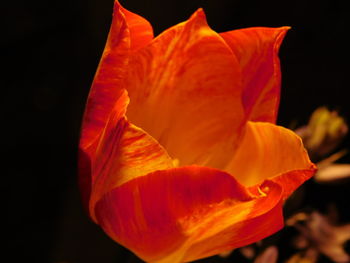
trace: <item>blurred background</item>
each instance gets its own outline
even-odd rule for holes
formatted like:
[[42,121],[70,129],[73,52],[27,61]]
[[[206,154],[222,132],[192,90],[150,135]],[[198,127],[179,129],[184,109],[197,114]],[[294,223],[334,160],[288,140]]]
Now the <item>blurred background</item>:
[[[9,262],[62,263],[92,263],[139,262],[133,255],[110,240],[99,228],[89,221],[82,208],[76,182],[77,147],[81,120],[87,95],[105,43],[111,20],[113,0],[72,0],[50,1],[36,0],[30,1],[16,0],[2,4],[1,26],[2,79],[0,112],[3,125],[1,130],[2,172],[2,190],[5,207],[3,228],[6,254]],[[173,25],[185,20],[199,7],[203,7],[207,15],[209,25],[218,32],[253,26],[292,26],[280,50],[282,69],[282,95],[278,124],[297,127],[306,124],[310,115],[317,107],[325,105],[338,111],[346,120],[350,120],[349,91],[349,43],[348,36],[349,8],[345,6],[346,0],[274,0],[256,1],[234,0],[168,0],[120,0],[124,7],[147,18],[153,26],[156,35]],[[322,212],[331,203],[336,204],[340,223],[350,223],[348,207],[350,181],[345,181],[340,184],[312,184],[306,195],[307,203]],[[349,154],[340,159],[339,163],[350,163]],[[338,148],[349,148],[349,137]],[[211,262],[219,262],[218,258]]]

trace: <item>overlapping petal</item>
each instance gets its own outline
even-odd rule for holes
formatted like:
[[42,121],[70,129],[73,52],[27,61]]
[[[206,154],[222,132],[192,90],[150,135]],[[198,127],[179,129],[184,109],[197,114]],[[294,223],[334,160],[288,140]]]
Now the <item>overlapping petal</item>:
[[245,245],[258,240],[276,231],[282,227],[283,223],[280,204],[282,190],[278,185],[272,182],[266,182],[260,187],[267,192],[259,196],[252,195],[230,175],[222,171],[205,167],[190,166],[154,172],[142,177],[135,178],[105,194],[96,205],[96,211],[98,222],[113,239],[132,250],[147,262],[182,262],[213,255],[223,250]]
[[268,123],[246,121],[275,122],[279,98],[280,72],[277,52],[287,28],[272,29],[260,28],[232,31],[219,35],[208,27],[203,10],[199,10],[187,21],[169,29],[153,40],[152,26],[143,18],[125,9],[116,0],[111,30],[89,96],[83,122],[80,149],[80,186],[85,204],[93,220],[97,223],[115,240],[148,262],[168,263],[190,261],[209,256],[262,239],[280,229],[283,224],[281,202],[314,173],[315,168],[308,158],[299,138],[288,130]]
[[95,203],[99,200],[107,193],[113,189],[137,177],[146,175],[157,170],[169,169],[173,167],[173,161],[161,145],[148,134],[146,132],[127,121],[125,117],[119,115],[119,110],[122,106],[117,103],[101,136],[100,142],[97,147],[96,152],[96,156],[92,170],[92,188],[89,203],[89,209],[91,217],[95,220]]
[[[94,159],[96,147],[100,136],[117,101],[124,106],[117,109],[121,114],[116,114],[121,116],[125,113],[125,109],[128,99],[124,94],[125,92],[122,83],[125,76],[130,50],[134,50],[147,44],[153,38],[152,27],[145,19],[122,8],[117,0],[114,6],[113,18],[106,45],[91,88],[86,106],[81,131],[81,135],[79,149],[79,183],[82,194],[83,203],[87,210],[88,210],[93,178],[92,169],[92,163]],[[122,98],[125,102],[119,102]],[[140,33],[139,29],[142,29],[142,33]]]
[[229,172],[243,184],[247,186],[252,186],[266,179],[270,179],[276,181],[283,187],[284,193],[284,198],[288,197],[292,192],[315,173],[315,165],[310,161],[307,153],[303,146],[301,139],[293,132],[285,128],[268,123],[258,122],[248,122],[246,126],[245,132],[239,147],[236,152],[235,155],[225,170]]
[[114,9],[112,22],[108,39],[99,64],[88,98],[83,120],[80,147],[83,149],[88,149],[98,138],[101,132],[104,128],[110,114],[116,102],[123,92],[122,81],[125,75],[129,56],[130,44],[130,32],[128,28],[125,16],[121,11],[117,1]]
[[[112,22],[106,45],[101,58],[88,98],[82,125],[79,152],[79,181],[83,202],[87,209],[93,183],[92,162],[94,162],[96,148],[101,134],[104,130],[109,117],[114,108],[114,114],[122,118],[125,113],[126,107],[129,100],[125,93],[123,82],[126,72],[130,52],[134,51],[148,44],[153,38],[153,31],[151,26],[147,20],[127,10],[120,5],[118,1],[115,2]],[[120,107],[116,108],[117,103]]]
[[283,39],[289,27],[269,28],[258,27],[256,28],[249,28],[231,31],[220,34],[233,51],[239,62],[242,70],[242,75],[244,87],[243,96],[243,103],[248,120],[257,121],[276,122],[280,96],[280,85],[281,79],[280,64],[278,56],[278,52]]
[[179,160],[180,165],[187,165],[196,164],[219,168],[232,156],[244,119],[244,114],[241,99],[242,85],[240,67],[231,50],[219,35],[208,27],[203,10],[198,10],[189,20],[171,28],[163,33],[143,49],[131,55],[129,66],[130,72],[125,84],[131,100],[127,113],[128,119],[136,125],[142,128],[155,138],[168,152],[171,157]]
[[282,188],[278,185],[270,181],[266,181],[260,185],[254,186],[249,190],[259,193],[258,197],[251,201],[240,204],[229,208],[225,211],[219,211],[208,216],[208,220],[202,218],[202,223],[197,225],[196,229],[202,229],[202,235],[194,235],[191,246],[187,251],[184,258],[186,262],[215,255],[235,248],[244,246],[258,241],[280,230],[283,226],[282,204],[281,200]]
[[[144,18],[124,8],[123,8],[116,0],[114,8],[119,8],[124,15],[128,30],[129,30],[130,34],[130,47],[131,51],[135,51],[145,46],[150,43],[150,42],[153,38],[153,29],[150,23]],[[115,31],[111,31],[111,35],[115,33]]]

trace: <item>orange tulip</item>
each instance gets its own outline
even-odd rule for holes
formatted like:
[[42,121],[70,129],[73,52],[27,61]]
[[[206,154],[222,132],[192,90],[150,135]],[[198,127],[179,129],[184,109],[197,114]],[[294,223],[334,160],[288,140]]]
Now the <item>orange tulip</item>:
[[114,240],[132,251],[146,262],[186,262],[217,254],[224,251],[255,242],[281,229],[283,225],[282,205],[284,200],[301,184],[313,175],[316,168],[310,161],[299,137],[289,130],[275,125],[279,97],[280,73],[278,49],[288,28],[251,28],[218,34],[208,27],[203,10],[199,9],[187,21],[170,28],[153,39],[152,27],[145,19],[125,9],[116,0],[111,30],[89,96],[83,121],[80,148],[80,185],[84,203],[91,217]]

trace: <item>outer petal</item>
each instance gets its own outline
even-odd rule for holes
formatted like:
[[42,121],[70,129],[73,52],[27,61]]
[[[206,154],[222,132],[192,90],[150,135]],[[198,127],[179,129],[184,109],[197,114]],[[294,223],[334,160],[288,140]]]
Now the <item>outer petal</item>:
[[130,32],[131,41],[131,50],[134,51],[145,46],[150,43],[150,42],[153,38],[153,29],[150,23],[144,18],[136,14],[129,11],[121,6],[120,5],[117,0],[116,0],[115,5],[119,5],[120,8],[125,17],[128,28]]
[[118,1],[115,1],[112,23],[106,45],[90,91],[86,107],[86,111],[84,116],[82,128],[81,143],[82,148],[87,148],[98,136],[105,125],[117,99],[121,96],[123,89],[122,81],[125,75],[129,56],[130,46],[132,50],[142,47],[149,43],[153,37],[152,28],[148,21],[141,17],[121,7]]
[[126,182],[134,178],[145,175],[153,171],[165,169],[173,167],[173,161],[168,155],[166,151],[149,135],[141,129],[132,124],[119,114],[119,110],[121,106],[116,103],[115,108],[110,116],[109,120],[101,136],[100,142],[96,150],[96,155],[92,167],[92,186],[89,209],[91,217],[95,220],[95,216],[94,211],[96,202],[106,193]]
[[108,117],[113,108],[115,103],[122,93],[123,88],[121,82],[125,74],[125,70],[128,60],[128,56],[130,44],[130,35],[124,15],[120,10],[118,2],[117,1],[114,7],[113,18],[108,39],[97,70],[95,76],[88,98],[82,126],[82,131],[80,144],[81,148],[86,149],[96,140],[106,124]]
[[[255,186],[253,191],[257,190],[266,196],[258,198],[253,201],[235,206],[222,213],[217,213],[221,216],[205,220],[196,227],[206,233],[205,238],[199,235],[199,238],[194,239],[193,244],[187,251],[185,257],[185,262],[215,255],[226,251],[253,243],[273,234],[283,227],[282,202],[281,203],[282,191],[281,187],[270,181],[266,181],[260,186]],[[216,223],[216,227],[212,226]],[[261,189],[265,191],[264,193]]]
[[[82,127],[79,154],[79,181],[84,203],[86,207],[90,197],[92,178],[91,171],[91,167],[99,137],[103,131],[113,108],[117,111],[115,114],[122,118],[125,112],[128,101],[122,82],[126,72],[130,49],[134,50],[145,45],[153,38],[151,25],[145,19],[121,7],[118,1],[115,1],[113,18],[108,38],[101,60],[94,79],[89,95],[83,120]],[[116,103],[121,107],[115,108]]]
[[147,262],[169,262],[173,263],[191,260],[208,256],[256,241],[280,229],[283,224],[280,205],[281,195],[281,189],[278,185],[267,181],[263,187],[269,187],[269,191],[263,195],[254,197],[230,175],[219,170],[203,167],[191,166],[189,167],[175,168],[163,171],[157,171],[146,176],[135,178],[107,193],[96,205],[96,211],[98,222],[113,239],[130,249]]
[[240,68],[238,63],[231,50],[219,35],[210,29],[206,23],[205,16],[202,10],[198,10],[187,22],[178,25],[166,31],[145,48],[132,55],[130,59],[130,73],[126,85],[131,101],[128,109],[127,116],[133,123],[142,128],[150,134],[164,146],[171,157],[180,161],[180,165],[196,164],[220,168],[227,162],[228,156],[232,156],[240,128],[244,119],[244,114],[241,102],[241,94],[242,88]]
[[288,197],[292,192],[315,173],[316,169],[315,165],[310,161],[307,153],[303,146],[301,139],[293,132],[285,128],[268,123],[247,122],[246,130],[239,147],[233,159],[225,170],[229,172],[243,184],[247,186],[258,184],[267,179],[270,179],[280,184],[284,191],[284,198]]
[[280,83],[281,79],[280,66],[278,55],[278,51],[288,27],[282,27],[280,28],[250,28],[231,31],[220,34],[231,48],[238,59],[242,69],[244,87],[243,98],[243,102],[248,120],[257,121],[276,122],[280,96]]

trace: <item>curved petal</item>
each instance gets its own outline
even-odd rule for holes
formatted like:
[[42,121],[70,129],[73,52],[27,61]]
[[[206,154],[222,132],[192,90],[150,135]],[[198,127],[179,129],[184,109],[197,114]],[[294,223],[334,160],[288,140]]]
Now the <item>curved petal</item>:
[[[79,174],[78,181],[84,207],[87,212],[91,212],[91,200],[91,196],[97,176],[96,170],[99,170],[98,166],[106,163],[100,163],[102,158],[104,161],[105,155],[100,151],[104,149],[103,145],[105,145],[107,135],[111,137],[111,133],[115,131],[114,138],[115,141],[119,141],[122,133],[124,132],[124,123],[126,108],[129,102],[129,99],[126,90],[121,90],[121,95],[115,102],[113,106],[112,112],[110,114],[108,121],[100,132],[99,140],[95,140],[93,144],[86,145],[81,139],[79,150],[79,158],[78,162]],[[90,213],[90,215],[94,218],[93,213]]]
[[[132,51],[142,47],[152,40],[153,34],[151,25],[143,18],[127,10],[120,5],[118,1],[115,2],[112,22],[106,45],[101,58],[88,98],[81,129],[81,134],[79,154],[79,185],[82,194],[84,206],[88,207],[93,180],[91,172],[91,166],[93,161],[98,140],[105,127],[113,108],[115,112],[115,116],[123,117],[129,100],[123,87],[123,79],[125,76],[130,50]],[[115,105],[120,105],[120,107],[115,107]]]
[[112,22],[106,45],[90,91],[83,120],[81,140],[81,148],[87,148],[96,139],[103,128],[116,101],[121,95],[123,91],[122,81],[126,72],[130,48],[133,50],[143,47],[151,41],[153,37],[153,31],[151,26],[147,20],[127,10],[120,5],[118,1],[115,1]]
[[256,241],[278,230],[283,224],[280,205],[281,195],[281,188],[272,182],[267,182],[263,185],[263,189],[269,188],[268,192],[259,196],[253,196],[230,175],[222,171],[205,167],[189,166],[159,171],[133,179],[105,194],[96,205],[96,214],[100,225],[112,238],[135,253],[147,262],[181,262],[209,256],[230,249]]
[[180,165],[196,164],[218,168],[222,167],[227,161],[228,156],[232,156],[240,128],[244,119],[244,114],[241,102],[241,93],[242,89],[240,67],[230,49],[219,35],[210,29],[206,23],[205,16],[202,10],[198,10],[189,20],[168,30],[153,40],[151,44],[131,55],[130,62],[130,73],[126,83],[130,98],[130,104],[128,108],[127,115],[130,120],[153,136],[168,152],[171,157],[179,160]]
[[243,203],[235,206],[222,213],[218,213],[220,217],[214,217],[204,221],[197,227],[205,230],[206,236],[194,241],[192,246],[186,251],[185,260],[186,262],[215,255],[236,248],[248,245],[258,241],[271,235],[278,231],[283,227],[284,223],[282,211],[282,190],[280,186],[270,181],[265,181],[262,185],[256,186],[254,190],[258,188],[262,196],[250,202]]
[[315,165],[310,161],[307,153],[303,146],[301,139],[292,131],[285,128],[268,123],[252,122],[248,122],[246,128],[244,135],[235,155],[228,166],[225,170],[229,172],[243,184],[247,186],[258,184],[267,179],[270,179],[280,184],[284,191],[284,199],[306,180],[310,178],[315,172]]
[[248,120],[270,122],[276,122],[280,96],[280,85],[281,79],[280,64],[278,56],[278,51],[282,41],[289,27],[271,28],[265,28],[259,27],[257,28],[250,28],[230,31],[220,34],[226,42],[231,48],[233,52],[237,57],[242,69],[242,76],[244,85],[243,98],[243,103]]
[[130,45],[130,35],[124,15],[121,11],[118,2],[115,2],[112,22],[106,45],[104,50],[97,70],[94,79],[88,98],[83,120],[82,127],[80,145],[81,149],[88,149],[98,138],[105,126],[109,116],[116,102],[123,92],[122,78],[124,78],[128,61]]
[[130,32],[131,43],[130,44],[131,51],[134,51],[143,47],[150,43],[153,38],[153,29],[150,23],[144,18],[136,14],[131,12],[124,8],[119,4],[117,0],[116,0],[114,5],[119,5],[120,8],[125,17],[128,28]]
[[[96,157],[92,166],[92,180],[90,202],[89,209],[91,217],[96,220],[94,211],[96,202],[105,194],[113,189],[137,177],[146,175],[157,170],[167,169],[173,167],[173,161],[159,143],[144,131],[129,122],[124,118],[120,118],[116,109],[111,116],[104,130],[96,150]],[[120,106],[116,105],[117,110]]]

